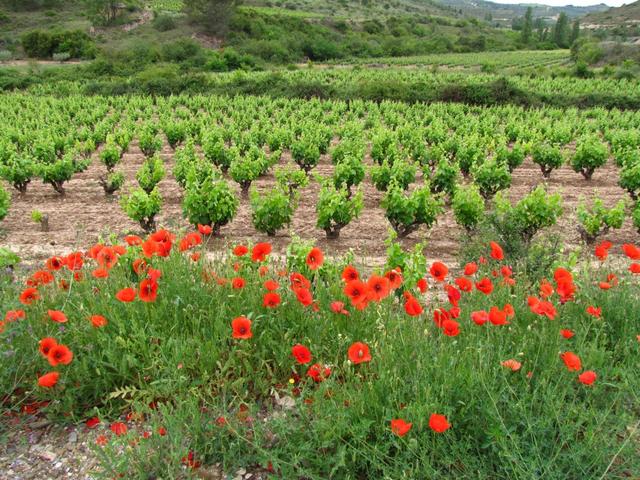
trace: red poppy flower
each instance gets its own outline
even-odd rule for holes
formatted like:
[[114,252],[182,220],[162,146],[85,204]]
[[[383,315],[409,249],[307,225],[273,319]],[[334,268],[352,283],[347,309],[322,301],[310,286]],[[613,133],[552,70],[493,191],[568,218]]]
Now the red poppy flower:
[[368,299],[374,301],[379,302],[388,296],[390,291],[390,281],[385,277],[378,276],[376,275],[372,275],[367,282]]
[[110,425],[110,430],[117,436],[121,436],[126,434],[128,429],[127,428],[126,424],[125,424],[121,422],[115,422]]
[[632,244],[622,244],[622,249],[625,255],[632,260],[640,260],[640,248],[639,248]]
[[423,308],[417,299],[411,295],[407,297],[405,303],[404,308],[406,313],[411,316],[418,316],[423,313]]
[[67,322],[67,318],[65,314],[63,312],[55,310],[48,310],[48,315],[51,320],[58,323],[63,323]]
[[349,297],[351,301],[352,305],[357,305],[367,300],[368,296],[367,288],[365,284],[359,280],[353,280],[348,282],[344,288],[345,295]]
[[569,282],[573,283],[573,277],[571,273],[567,270],[561,267],[559,267],[555,270],[554,275],[554,279],[556,283]]
[[103,247],[97,254],[95,258],[97,263],[101,267],[105,269],[111,269],[117,262],[118,258],[116,253],[113,248],[109,247]]
[[517,361],[514,359],[510,359],[501,362],[501,365],[513,371],[518,371],[521,367],[521,363]]
[[471,276],[475,274],[478,270],[478,265],[474,262],[470,262],[465,265],[464,270],[464,275],[469,276]]
[[198,231],[203,235],[209,235],[211,234],[213,230],[211,226],[210,225],[206,225],[198,224],[197,227]]
[[506,325],[510,323],[506,319],[507,315],[504,311],[495,306],[492,306],[489,312],[489,321],[494,325]]
[[50,349],[47,356],[47,359],[51,366],[57,366],[58,364],[69,365],[73,359],[73,353],[66,346],[61,344],[57,344]]
[[297,299],[302,305],[307,306],[311,305],[313,302],[313,297],[311,293],[308,289],[302,288],[298,288],[294,290]]
[[306,258],[306,263],[311,270],[316,270],[322,266],[324,259],[323,252],[319,248],[315,247],[311,249]]
[[248,339],[252,337],[251,326],[252,321],[242,315],[232,320],[231,324],[233,333],[232,332],[232,337],[238,339]]
[[431,265],[430,270],[430,274],[436,281],[440,282],[444,281],[449,271],[447,266],[443,262],[436,261]]
[[51,350],[51,349],[57,345],[57,340],[51,337],[45,337],[39,341],[39,350],[41,354],[42,355],[46,358]]
[[93,326],[97,328],[103,327],[107,325],[107,321],[105,317],[101,315],[93,315],[89,318]]
[[46,285],[54,281],[54,276],[51,272],[44,270],[36,271],[32,276],[27,282],[27,285],[31,287],[36,287],[40,285]]
[[280,300],[280,295],[274,292],[268,292],[270,293],[266,293],[263,297],[263,306],[267,308],[273,308],[277,307],[280,303],[281,299]]
[[504,259],[504,254],[502,249],[500,245],[495,242],[491,241],[490,244],[491,251],[490,256],[494,259],[500,261]]
[[46,388],[51,388],[57,384],[60,375],[57,371],[53,371],[38,377],[38,386]]
[[158,285],[156,281],[152,279],[145,279],[140,283],[139,292],[139,297],[142,301],[147,303],[154,302],[157,298],[157,293]]
[[136,291],[132,288],[125,288],[116,293],[116,299],[117,299],[122,302],[131,302],[135,299],[136,295]]
[[427,280],[425,278],[421,278],[417,281],[416,286],[421,293],[423,293],[423,294],[427,292],[429,287],[428,284]]
[[578,380],[583,384],[589,386],[593,384],[596,381],[597,377],[596,373],[593,371],[589,370],[584,372],[578,376]]
[[271,253],[272,247],[270,243],[258,243],[253,247],[252,254],[252,261],[257,262],[261,262],[265,260],[267,255]]
[[38,290],[35,288],[26,288],[20,295],[19,300],[22,304],[27,305],[31,305],[32,303],[40,298]]
[[264,288],[269,291],[274,291],[278,289],[279,288],[279,284],[276,281],[272,280],[267,280],[264,284]]
[[100,268],[99,268],[92,271],[92,276],[97,279],[105,278],[109,278],[109,273],[106,269]]
[[434,413],[430,415],[429,422],[429,427],[434,431],[438,433],[442,433],[451,427],[447,420],[447,418],[443,415]]
[[493,285],[490,279],[486,277],[475,283],[476,289],[480,291],[486,295],[489,295],[493,290]]
[[236,245],[233,250],[233,254],[238,257],[241,257],[247,254],[249,250],[247,246],[243,245]]
[[26,315],[24,311],[24,310],[19,309],[17,310],[11,310],[7,311],[4,318],[5,322],[12,322],[20,319],[24,319]]
[[604,261],[608,256],[608,251],[611,246],[612,246],[611,242],[607,242],[605,241],[595,247],[594,253],[597,258],[601,261]]
[[586,310],[586,313],[596,318],[601,318],[602,308],[600,307],[588,306]]
[[459,324],[459,323],[454,320],[446,319],[448,320],[443,321],[442,324],[442,329],[444,334],[452,337],[456,336],[460,333]]
[[578,355],[572,352],[568,351],[561,354],[561,358],[569,371],[578,371],[582,369],[581,361]]
[[559,331],[561,332],[560,333],[563,338],[568,339],[572,338],[575,334],[572,330],[568,329],[563,329]]
[[485,311],[475,311],[471,313],[471,318],[473,322],[477,325],[481,326],[488,322],[489,320],[489,314]]
[[449,319],[450,317],[449,313],[444,309],[440,308],[436,308],[433,313],[433,320],[434,322],[438,328],[442,328],[443,327],[443,323],[444,321]]
[[391,428],[392,432],[400,437],[402,437],[410,431],[412,427],[412,423],[405,422],[403,419],[391,419]]
[[640,263],[632,263],[629,267],[629,271],[634,274],[640,274]]
[[65,259],[65,263],[68,269],[74,271],[82,269],[83,263],[83,254],[80,252],[75,252],[68,255]]
[[86,428],[92,429],[94,428],[101,423],[100,419],[96,416],[97,417],[93,417],[86,420],[85,425],[88,427]]
[[298,344],[292,347],[291,352],[294,357],[299,364],[306,364],[311,362],[312,356],[310,350],[306,347],[300,344]]
[[154,256],[155,254],[159,253],[161,247],[160,247],[159,243],[150,238],[142,243],[142,247],[143,253],[145,257],[150,258]]
[[389,279],[390,285],[390,289],[393,290],[398,289],[402,284],[403,280],[401,272],[399,268],[395,268],[385,273],[385,278]]
[[446,288],[448,299],[450,303],[450,304],[457,307],[458,303],[461,298],[461,294],[459,290],[457,290],[454,286],[450,285],[446,285],[445,290]]
[[599,282],[599,288],[603,290],[608,290],[612,288],[612,285],[608,282]]
[[368,345],[364,343],[360,342],[355,342],[349,347],[348,352],[348,357],[351,362],[355,364],[365,363],[371,361],[371,357]]
[[473,282],[465,277],[459,277],[454,280],[454,282],[462,292],[468,292],[472,291],[473,287]]
[[540,296],[543,298],[547,298],[553,294],[554,290],[553,285],[546,280],[541,281],[540,290]]
[[64,260],[60,257],[55,256],[50,258],[46,261],[46,267],[47,269],[52,271],[56,271],[60,270],[63,266],[64,264]]
[[107,437],[104,435],[98,435],[100,436],[96,437],[96,444],[100,446],[105,446],[108,442]]
[[557,312],[553,304],[547,301],[542,301],[534,297],[528,297],[528,304],[532,312],[538,315],[542,315],[546,316],[549,320],[554,320]]
[[344,269],[341,275],[341,278],[347,283],[359,279],[359,274],[355,267],[349,265],[344,268]]
[[233,278],[231,283],[233,289],[243,289],[246,283],[244,279],[240,277],[237,277]]
[[309,280],[302,274],[298,272],[293,272],[290,276],[291,289],[295,291],[295,290],[300,288],[309,289],[311,288],[311,284]]
[[137,246],[142,245],[143,241],[139,236],[135,235],[129,235],[124,237],[124,241],[130,246]]
[[345,304],[339,301],[335,301],[330,304],[330,308],[334,313],[338,314],[349,315],[349,312],[344,308]]
[[328,378],[331,374],[331,369],[327,366],[322,366],[317,363],[311,366],[307,371],[307,375],[312,378],[314,382],[319,383],[323,381]]

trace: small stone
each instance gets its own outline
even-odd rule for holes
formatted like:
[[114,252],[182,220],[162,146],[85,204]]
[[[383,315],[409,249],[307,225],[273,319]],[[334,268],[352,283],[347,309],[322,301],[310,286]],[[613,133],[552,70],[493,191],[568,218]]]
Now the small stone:
[[56,454],[53,452],[47,450],[43,450],[38,453],[38,457],[44,460],[48,461],[52,461],[56,459]]
[[68,443],[76,443],[78,438],[78,435],[76,431],[74,429],[69,435],[68,439]]

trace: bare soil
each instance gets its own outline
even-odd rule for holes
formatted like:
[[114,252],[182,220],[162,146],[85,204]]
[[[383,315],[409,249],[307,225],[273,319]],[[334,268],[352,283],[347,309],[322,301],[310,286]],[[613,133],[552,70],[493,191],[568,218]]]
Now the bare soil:
[[[119,194],[107,198],[98,182],[98,177],[106,172],[95,154],[93,161],[87,170],[74,176],[66,185],[66,195],[60,196],[49,186],[34,179],[24,196],[12,190],[12,204],[8,215],[0,225],[0,244],[9,248],[27,262],[31,262],[85,248],[101,239],[106,240],[110,234],[142,233],[140,227],[126,216],[119,205]],[[238,241],[270,241],[276,252],[283,252],[294,233],[304,239],[313,239],[328,255],[340,255],[352,249],[366,265],[379,265],[385,262],[385,243],[390,227],[380,203],[383,194],[375,189],[367,176],[363,183],[364,207],[360,217],[343,229],[338,240],[327,240],[324,231],[317,228],[315,208],[320,185],[314,181],[301,191],[300,202],[290,229],[281,231],[273,238],[255,231],[251,221],[251,210],[248,198],[242,198],[237,184],[229,180],[241,200],[238,213],[231,223],[222,228],[222,237],[210,243],[212,251]],[[620,174],[611,160],[605,167],[597,170],[589,182],[565,165],[553,173],[547,182],[550,192],[559,192],[563,195],[564,214],[555,230],[561,233],[568,246],[578,245],[580,239],[577,229],[575,209],[581,198],[590,199],[597,193],[609,207],[626,197],[627,193],[616,184]],[[448,207],[432,229],[419,229],[401,242],[407,249],[422,241],[428,242],[425,254],[429,260],[436,259],[455,263],[461,231]],[[158,224],[170,229],[189,228],[181,210],[182,190],[171,174],[174,163],[172,149],[166,144],[161,154],[168,174],[159,186],[164,201]],[[528,158],[514,173],[509,194],[513,201],[521,198],[544,179],[538,167]],[[145,159],[135,141],[116,168],[127,176],[123,193],[136,186],[135,174]],[[638,235],[627,217],[622,228],[611,233],[606,237],[616,244],[638,241]],[[44,233],[31,219],[33,209],[49,215],[50,230]],[[333,170],[329,155],[323,155],[313,174],[330,175]],[[267,190],[275,184],[273,173],[269,173],[253,183],[261,191]],[[280,163],[285,164],[290,161],[290,154],[285,151]],[[372,160],[367,156],[365,161],[369,166]]]

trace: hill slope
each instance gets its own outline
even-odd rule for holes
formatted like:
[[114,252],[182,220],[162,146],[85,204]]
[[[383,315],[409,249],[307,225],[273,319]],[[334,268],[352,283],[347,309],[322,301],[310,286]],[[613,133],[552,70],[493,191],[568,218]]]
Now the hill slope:
[[618,26],[640,26],[640,0],[639,1],[618,7],[609,9],[603,12],[590,14],[584,17],[582,24],[589,28],[610,28]]

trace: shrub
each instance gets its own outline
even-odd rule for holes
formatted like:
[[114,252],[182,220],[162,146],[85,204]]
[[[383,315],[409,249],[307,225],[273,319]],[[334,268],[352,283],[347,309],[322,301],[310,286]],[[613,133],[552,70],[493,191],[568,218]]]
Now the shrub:
[[373,183],[377,190],[382,191],[386,191],[392,182],[406,190],[411,183],[415,181],[416,170],[416,166],[412,163],[406,160],[400,159],[395,160],[391,165],[388,159],[384,159],[381,165],[375,165],[371,167],[371,178]]
[[100,160],[106,167],[110,173],[116,165],[120,162],[122,155],[122,149],[116,142],[112,135],[108,135],[107,140],[102,150],[99,155]]
[[352,194],[352,187],[360,184],[363,180],[365,176],[365,168],[361,160],[353,156],[349,156],[344,158],[339,162],[336,165],[333,175],[334,184],[337,189],[346,188],[349,199]]
[[638,233],[640,233],[640,202],[636,202],[633,208],[632,215],[632,222]]
[[468,186],[464,186],[456,189],[452,199],[452,209],[454,217],[457,223],[463,227],[469,232],[473,231],[484,217],[485,213],[485,202],[479,190],[478,186],[473,184]]
[[12,186],[22,194],[26,192],[28,185],[31,181],[32,177],[36,174],[36,165],[30,157],[16,154],[12,154],[9,159],[5,164],[0,163],[0,177],[11,184]]
[[576,150],[571,160],[571,165],[574,171],[581,173],[586,180],[590,180],[596,168],[604,166],[608,157],[608,150],[605,144],[599,141],[597,137],[590,136],[579,141],[576,147]]
[[291,144],[291,154],[296,164],[307,173],[317,165],[319,161],[321,153],[317,140],[309,136],[303,136]]
[[140,148],[144,155],[148,158],[153,156],[157,152],[162,149],[162,141],[160,137],[153,129],[147,127],[142,129],[139,136],[139,144]]
[[147,193],[149,194],[164,177],[165,175],[165,170],[162,159],[156,153],[155,155],[146,159],[136,174],[136,178],[140,187]]
[[175,149],[178,144],[185,141],[187,134],[187,128],[185,122],[170,121],[165,124],[164,129],[165,134],[170,145],[172,149]]
[[507,165],[509,172],[511,173],[523,163],[525,158],[525,151],[524,147],[520,144],[515,144],[510,151],[508,147],[504,146],[499,147],[496,151],[496,159],[498,163],[502,163]]
[[128,217],[135,221],[137,221],[145,232],[152,232],[155,228],[155,217],[160,211],[162,203],[162,199],[158,189],[154,188],[151,192],[147,193],[142,188],[137,188],[121,199],[121,206]]
[[278,185],[287,192],[290,198],[294,196],[296,191],[300,188],[306,187],[309,183],[309,175],[303,170],[297,169],[292,165],[288,165],[283,167],[276,167],[274,174]]
[[431,193],[429,186],[425,186],[416,189],[409,194],[405,194],[404,189],[395,183],[391,183],[385,195],[382,200],[381,205],[385,210],[385,215],[400,238],[404,238],[422,225],[426,225],[428,229],[437,221],[437,217],[443,210],[443,203],[441,199]]
[[239,158],[239,151],[235,148],[227,148],[220,132],[214,131],[209,131],[204,133],[202,141],[202,146],[203,152],[206,158],[225,172],[229,169],[233,160]]
[[619,186],[626,190],[634,201],[637,200],[640,189],[640,161],[625,164],[620,171]]
[[106,176],[102,176],[98,179],[100,184],[104,190],[106,195],[111,195],[121,188],[124,184],[125,180],[125,175],[121,172],[109,172]]
[[562,166],[563,162],[563,158],[562,153],[558,147],[550,144],[542,143],[534,146],[532,152],[533,162],[539,165],[544,178],[550,178],[551,172],[556,169]]
[[259,232],[263,232],[270,236],[274,236],[277,231],[290,224],[292,220],[295,208],[293,199],[284,191],[277,187],[262,195],[254,190],[251,195],[252,221],[254,226]]
[[339,237],[341,229],[347,225],[354,219],[358,217],[363,207],[363,202],[362,193],[359,189],[356,194],[349,198],[346,189],[336,189],[332,183],[324,182],[321,188],[316,206],[317,218],[317,226],[325,231],[327,238],[334,239]]
[[64,59],[73,58],[94,58],[97,52],[97,49],[91,37],[86,33],[80,30],[53,31],[51,32],[38,30],[25,33],[21,38],[21,43],[24,50],[28,57],[39,58],[50,58],[56,54],[65,54],[69,56]]
[[176,149],[174,156],[175,164],[173,170],[173,175],[182,188],[186,186],[189,170],[199,159],[195,148],[195,144],[193,140],[189,139],[186,144]]
[[484,150],[481,146],[478,141],[472,138],[464,141],[459,147],[456,153],[456,158],[461,172],[466,176],[470,173],[473,166],[474,165],[481,162],[484,158]]
[[164,32],[172,30],[176,28],[176,24],[173,16],[167,14],[161,13],[156,16],[152,22],[153,28],[161,32]]
[[474,182],[478,185],[480,192],[485,199],[490,199],[499,191],[508,188],[511,184],[511,177],[507,165],[500,163],[494,158],[486,160],[484,163],[474,166],[473,173]]
[[0,222],[7,216],[10,205],[11,198],[9,193],[0,185]]
[[76,163],[71,155],[68,155],[63,158],[52,163],[37,165],[38,175],[42,178],[43,182],[51,185],[55,191],[62,195],[65,195],[64,183],[71,179],[74,173],[76,173]]
[[625,215],[625,204],[624,200],[620,200],[614,207],[607,209],[600,198],[595,197],[590,208],[583,200],[578,206],[576,210],[577,218],[579,223],[578,230],[583,241],[589,245],[594,243],[598,237],[607,233],[612,228],[617,229],[621,228]]
[[186,186],[183,204],[183,212],[191,224],[196,225],[200,224],[212,226],[213,235],[220,235],[220,228],[230,222],[236,214],[239,202],[236,196],[225,180],[218,178],[212,174],[207,175],[197,175],[190,176]]
[[496,195],[495,204],[495,215],[499,229],[503,235],[507,236],[512,232],[528,245],[536,234],[542,229],[554,225],[562,213],[561,196],[556,194],[549,195],[543,185],[538,185],[533,191],[519,201],[514,207],[508,199],[500,194]]
[[252,182],[261,176],[268,167],[267,159],[263,152],[258,152],[254,151],[255,152],[244,157],[239,157],[232,161],[229,170],[229,174],[233,180],[239,184],[243,195],[247,195]]
[[435,193],[445,193],[452,196],[456,190],[456,187],[460,179],[460,170],[457,163],[448,161],[448,160],[444,158],[439,161],[431,178],[431,190]]

